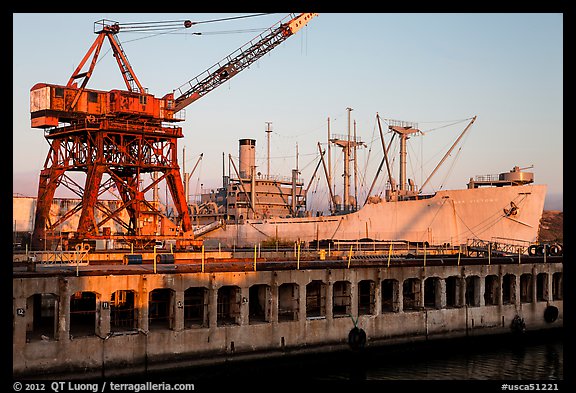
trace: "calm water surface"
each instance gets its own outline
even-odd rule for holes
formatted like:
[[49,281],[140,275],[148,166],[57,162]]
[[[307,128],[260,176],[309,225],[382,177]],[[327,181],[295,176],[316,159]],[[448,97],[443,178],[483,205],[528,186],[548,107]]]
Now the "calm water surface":
[[[360,352],[346,351],[342,352],[288,357],[281,359],[264,360],[239,363],[233,362],[220,366],[180,370],[153,376],[163,379],[196,382],[198,388],[211,386],[216,387],[221,384],[241,383],[255,387],[259,381],[268,387],[296,383],[327,383],[332,386],[336,383],[433,380],[468,381],[472,380],[511,381],[561,382],[564,378],[564,355],[563,332],[525,337],[519,339],[507,336],[467,338],[447,341],[443,340],[366,349]],[[500,384],[495,384],[496,390],[501,391]]]

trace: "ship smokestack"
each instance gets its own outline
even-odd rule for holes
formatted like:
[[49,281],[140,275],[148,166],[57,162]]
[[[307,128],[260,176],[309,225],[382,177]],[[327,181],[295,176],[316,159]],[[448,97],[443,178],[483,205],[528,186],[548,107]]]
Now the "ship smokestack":
[[255,147],[256,141],[253,139],[239,139],[239,174],[241,178],[249,178],[251,174],[252,169],[255,165]]

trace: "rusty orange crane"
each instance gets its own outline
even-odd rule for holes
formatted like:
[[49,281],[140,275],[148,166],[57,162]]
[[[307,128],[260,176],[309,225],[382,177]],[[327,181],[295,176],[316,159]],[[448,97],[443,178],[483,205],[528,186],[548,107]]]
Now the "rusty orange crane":
[[[34,226],[31,242],[32,250],[41,249],[56,238],[54,230],[79,211],[80,216],[76,231],[67,234],[75,242],[110,237],[110,220],[114,221],[124,229],[116,238],[142,246],[164,239],[176,239],[181,246],[196,245],[177,158],[177,140],[183,136],[182,129],[176,124],[184,119],[179,115],[183,109],[245,69],[303,27],[318,14],[303,13],[296,15],[292,14],[185,84],[159,98],[147,93],[136,76],[116,34],[122,31],[122,25],[117,22],[102,20],[94,23],[97,37],[65,85],[38,83],[30,89],[31,127],[43,129],[50,148],[40,175]],[[93,90],[86,87],[95,67],[101,48],[107,38],[123,77],[127,90],[114,89],[109,91]],[[157,206],[143,196],[161,181],[165,181],[178,214],[177,221],[173,223],[161,214]],[[50,210],[56,189],[63,184],[79,196],[80,202],[54,222],[50,222]],[[120,201],[114,208],[100,203],[99,196],[112,189],[118,190]],[[68,176],[66,172],[82,172],[86,174],[85,185],[81,185]],[[146,173],[153,173],[157,175],[150,184],[142,187],[141,176]],[[192,21],[183,21],[185,29],[193,25]],[[126,212],[130,220],[122,220],[121,213]],[[88,71],[82,72],[90,59]],[[155,221],[151,227],[145,223]]]

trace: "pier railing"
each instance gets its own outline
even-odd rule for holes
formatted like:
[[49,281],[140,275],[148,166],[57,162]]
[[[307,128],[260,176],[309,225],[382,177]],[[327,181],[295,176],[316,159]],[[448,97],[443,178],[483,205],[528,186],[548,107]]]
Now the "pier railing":
[[467,248],[468,254],[473,253],[487,255],[500,255],[505,256],[510,255],[527,254],[530,242],[514,239],[496,237],[489,241],[480,239],[468,239],[467,244]]
[[27,253],[26,256],[27,262],[37,263],[47,267],[54,266],[85,266],[89,265],[90,259],[90,248],[88,244],[76,248],[78,249],[71,251],[54,250],[56,251],[38,251]]

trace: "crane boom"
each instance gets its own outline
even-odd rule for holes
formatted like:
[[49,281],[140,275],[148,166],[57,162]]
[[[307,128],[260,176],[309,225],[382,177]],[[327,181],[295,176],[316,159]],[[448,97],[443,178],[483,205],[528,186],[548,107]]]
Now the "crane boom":
[[319,14],[313,13],[302,13],[284,23],[280,22],[276,25],[269,29],[267,34],[263,33],[256,38],[252,40],[210,68],[188,82],[176,89],[174,95],[178,95],[175,99],[174,114],[219,86],[249,66],[302,28],[313,18]]

